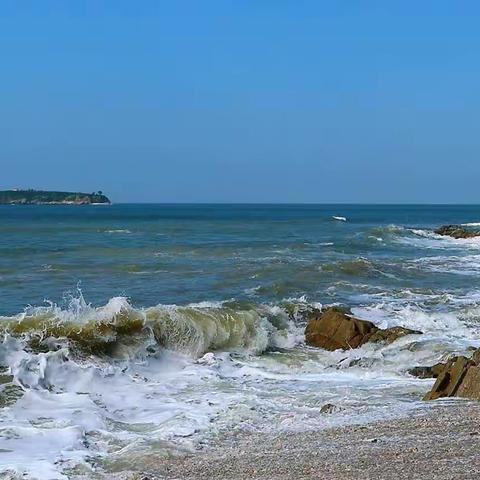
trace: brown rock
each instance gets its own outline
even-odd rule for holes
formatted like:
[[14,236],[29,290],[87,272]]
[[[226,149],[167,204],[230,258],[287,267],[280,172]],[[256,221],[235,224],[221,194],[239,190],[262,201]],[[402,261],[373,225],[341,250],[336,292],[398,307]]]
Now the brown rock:
[[452,237],[456,239],[463,239],[475,237],[480,235],[480,231],[476,231],[467,229],[462,226],[458,225],[446,225],[442,226],[435,230],[435,233],[440,235]]
[[446,363],[443,368],[431,390],[425,395],[424,400],[432,400],[443,397],[450,397],[455,396],[480,400],[480,348],[474,353],[471,359],[463,356],[457,357]]
[[456,396],[478,400],[480,400],[480,366],[470,366],[467,370],[465,375],[457,391]]
[[411,330],[403,327],[392,327],[387,329],[378,329],[365,341],[374,342],[378,342],[383,341],[387,343],[391,343],[403,336],[410,334],[420,334],[423,332]]
[[372,322],[361,320],[351,316],[336,308],[329,308],[309,320],[305,331],[306,343],[310,345],[330,350],[357,348],[367,342],[377,342],[384,341],[389,343],[404,335],[421,332],[411,330],[401,327],[395,327],[384,330],[378,328]]
[[475,364],[480,365],[480,348],[479,348],[477,349],[476,349],[472,356],[472,359]]

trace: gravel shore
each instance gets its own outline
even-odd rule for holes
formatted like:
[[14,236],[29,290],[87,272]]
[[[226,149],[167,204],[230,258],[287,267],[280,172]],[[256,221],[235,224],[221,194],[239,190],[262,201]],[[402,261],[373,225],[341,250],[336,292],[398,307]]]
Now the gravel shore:
[[257,434],[232,434],[221,437],[205,451],[179,458],[167,459],[150,459],[143,474],[134,478],[153,480],[239,480],[252,479],[275,480],[332,479],[378,479],[478,479],[480,475],[480,403],[458,401],[451,404],[438,403],[431,408],[418,411],[406,418],[361,425],[327,429],[322,431],[275,435]]

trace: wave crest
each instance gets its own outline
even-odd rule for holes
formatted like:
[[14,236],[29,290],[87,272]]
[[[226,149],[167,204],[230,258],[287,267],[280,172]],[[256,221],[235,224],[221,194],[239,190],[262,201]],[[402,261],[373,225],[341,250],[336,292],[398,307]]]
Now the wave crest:
[[11,317],[0,317],[0,328],[9,335],[24,338],[30,347],[39,351],[55,350],[66,345],[75,351],[97,355],[137,354],[141,350],[148,352],[148,347],[153,343],[162,348],[180,352],[196,358],[211,350],[228,350],[243,349],[253,354],[260,354],[268,349],[293,347],[301,338],[301,330],[296,325],[288,309],[264,305],[227,303],[215,304],[208,303],[184,306],[160,305],[143,309],[134,308],[125,297],[113,297],[106,305],[96,308],[86,303],[81,295],[69,303],[68,308],[63,309],[54,304],[43,307],[31,307],[21,314]]

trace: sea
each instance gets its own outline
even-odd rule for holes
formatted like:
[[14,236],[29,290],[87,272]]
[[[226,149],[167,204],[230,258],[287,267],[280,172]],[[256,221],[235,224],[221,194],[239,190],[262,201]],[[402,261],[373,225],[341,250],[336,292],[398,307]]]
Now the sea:
[[[421,400],[434,380],[415,378],[407,372],[411,367],[430,365],[480,345],[480,238],[456,240],[433,233],[440,224],[480,225],[480,205],[260,205],[116,204],[108,206],[2,205],[0,213],[0,478],[49,480],[80,478],[94,479],[131,471],[141,471],[150,459],[206,450],[226,432],[296,432],[397,417],[434,405]],[[368,344],[356,349],[331,352],[305,345],[304,330],[310,311],[333,305],[348,307],[354,315],[384,328],[399,325],[424,332],[402,338],[390,344]]]

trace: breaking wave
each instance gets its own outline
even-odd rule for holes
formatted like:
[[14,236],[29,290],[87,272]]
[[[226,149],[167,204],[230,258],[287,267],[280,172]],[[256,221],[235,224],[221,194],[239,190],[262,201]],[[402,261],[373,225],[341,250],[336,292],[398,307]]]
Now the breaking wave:
[[[113,297],[103,306],[93,307],[79,294],[62,307],[54,304],[29,308],[17,315],[0,318],[3,340],[0,347],[0,403],[5,407],[0,418],[7,427],[0,432],[0,450],[3,456],[0,476],[6,470],[44,480],[67,479],[66,471],[86,472],[89,479],[95,471],[118,471],[134,465],[142,465],[143,459],[195,448],[211,434],[234,428],[257,429],[264,431],[318,429],[329,425],[362,421],[413,409],[429,381],[416,379],[405,373],[412,366],[434,364],[449,352],[461,352],[478,341],[479,309],[475,299],[449,312],[429,310],[404,294],[394,302],[386,300],[354,308],[353,313],[382,327],[400,325],[424,331],[422,336],[407,336],[390,345],[367,344],[357,349],[331,352],[304,346],[304,315],[312,308],[321,308],[321,304],[309,303],[305,296],[288,298],[276,306],[247,302],[204,302],[182,306],[162,304],[145,308],[136,308],[124,297]],[[339,415],[319,415],[319,408],[326,402],[341,406]],[[440,308],[446,299],[438,298]]]
[[242,349],[256,355],[272,348],[292,347],[298,340],[297,327],[285,309],[264,305],[231,302],[191,304],[186,306],[160,305],[141,309],[133,307],[125,297],[114,297],[104,306],[94,307],[86,303],[81,293],[78,297],[71,298],[67,307],[62,308],[55,304],[39,307],[30,307],[20,314],[12,317],[0,317],[0,328],[6,334],[23,338],[31,348],[39,351],[57,349],[67,345],[74,351],[90,354],[112,356],[133,355],[153,345],[197,358],[208,351]]

